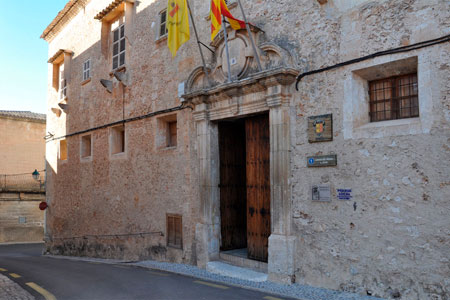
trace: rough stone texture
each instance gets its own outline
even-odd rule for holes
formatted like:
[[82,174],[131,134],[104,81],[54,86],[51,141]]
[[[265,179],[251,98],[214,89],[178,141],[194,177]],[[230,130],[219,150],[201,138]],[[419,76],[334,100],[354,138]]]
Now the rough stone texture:
[[32,300],[36,299],[32,295],[22,288],[16,283],[11,280],[7,277],[1,274],[0,275],[0,299],[17,300]]
[[[389,298],[416,299],[448,299],[450,290],[448,200],[450,196],[450,164],[449,47],[447,43],[413,51],[386,56],[303,78],[298,93],[290,83],[283,92],[284,108],[278,113],[270,108],[277,133],[271,143],[280,147],[276,155],[276,178],[281,180],[271,196],[285,200],[271,212],[278,233],[286,236],[286,253],[295,245],[292,257],[269,258],[269,278],[274,277],[277,268],[299,283]],[[126,123],[126,152],[119,155],[109,155],[109,127],[92,131],[93,159],[80,160],[80,134],[68,137],[68,161],[58,161],[58,140],[47,143],[48,195],[48,248],[52,253],[138,259],[145,258],[194,264],[204,267],[217,256],[220,240],[220,222],[217,199],[217,132],[213,120],[267,110],[272,90],[254,84],[251,91],[235,88],[248,96],[229,93],[226,88],[209,97],[210,102],[195,101],[194,115],[189,108],[176,112],[178,135],[177,148],[159,148],[159,139],[164,136],[164,115]],[[65,73],[69,73],[67,111],[58,117],[49,110],[57,104],[57,92],[52,86],[53,65],[49,65],[48,128],[56,137],[120,120],[172,107],[180,104],[177,94],[178,83],[191,79],[194,71],[201,64],[194,38],[184,45],[173,60],[163,38],[157,39],[158,15],[168,2],[144,0],[128,11],[126,71],[130,77],[126,90],[111,76],[111,59],[101,42],[101,23],[92,18],[111,2],[106,0],[96,0],[88,3],[49,44],[49,58],[62,48],[75,52]],[[255,35],[261,50],[271,42],[283,49],[281,59],[268,50],[263,56],[264,66],[271,68],[284,58],[290,66],[304,72],[373,53],[446,35],[450,33],[450,2],[438,0],[330,0],[320,6],[319,1],[299,0],[256,0],[243,2],[250,21],[265,30]],[[367,124],[367,117],[359,104],[364,103],[364,74],[373,67],[417,56],[419,84],[420,118]],[[166,247],[166,237],[155,235],[118,237],[113,234],[157,231],[166,232],[165,213],[174,213],[183,215],[183,250]],[[306,117],[333,113],[333,142],[308,144]],[[203,1],[190,1],[202,41],[209,41],[208,5]],[[337,153],[338,166],[325,168],[306,168],[306,156]],[[311,184],[331,185],[332,201],[325,203],[311,202]],[[82,83],[82,63],[90,57],[92,64],[92,80]],[[336,188],[352,189],[352,201],[336,200]],[[113,94],[108,94],[99,83],[100,79],[114,80]],[[205,50],[208,65],[216,66],[216,60]],[[239,8],[234,8],[231,13],[240,16]],[[363,89],[359,97],[354,86]],[[199,79],[191,84],[202,87]],[[254,73],[254,61],[248,70]],[[111,237],[94,237],[107,234]]]

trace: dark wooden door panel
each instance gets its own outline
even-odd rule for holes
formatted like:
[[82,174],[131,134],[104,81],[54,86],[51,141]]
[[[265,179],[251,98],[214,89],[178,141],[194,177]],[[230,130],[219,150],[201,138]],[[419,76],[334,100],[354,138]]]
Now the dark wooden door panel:
[[268,114],[250,118],[245,120],[246,145],[246,171],[247,193],[247,237],[248,257],[252,259],[263,261],[267,261],[268,257],[268,238],[270,234],[270,142],[269,121]]
[[243,120],[234,122],[223,122],[219,123],[219,145],[220,167],[220,202],[221,224],[221,250],[226,250],[244,248],[247,246],[246,230],[247,226],[246,215],[246,195],[245,136],[245,128]]

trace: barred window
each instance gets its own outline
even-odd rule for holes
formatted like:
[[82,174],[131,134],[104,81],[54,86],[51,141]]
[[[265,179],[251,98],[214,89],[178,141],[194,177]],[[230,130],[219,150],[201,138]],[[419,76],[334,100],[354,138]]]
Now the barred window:
[[418,88],[417,73],[391,77],[379,80],[369,81],[370,109],[370,121],[373,122],[388,120],[417,117],[419,116],[418,93]]
[[124,65],[125,63],[125,25],[123,24],[113,31],[113,54],[112,58],[113,64],[112,68],[114,70]]

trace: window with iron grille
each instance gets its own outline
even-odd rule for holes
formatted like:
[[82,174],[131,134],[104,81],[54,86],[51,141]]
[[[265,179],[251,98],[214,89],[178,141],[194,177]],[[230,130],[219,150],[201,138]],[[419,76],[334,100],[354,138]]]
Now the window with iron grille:
[[369,81],[370,109],[370,121],[373,122],[406,118],[419,117],[418,88],[417,73],[391,77],[379,80]]
[[123,24],[113,31],[113,56],[112,54],[113,67],[112,65],[113,70],[117,69],[125,64],[125,25]]
[[90,70],[91,66],[90,59],[86,60],[83,64],[83,81],[84,81],[90,78],[91,77]]
[[167,214],[166,216],[167,228],[167,246],[178,248],[182,249],[182,216],[180,215]]
[[159,17],[160,17],[158,37],[162,37],[166,35],[168,32],[166,25],[167,19],[167,10],[163,10],[165,11],[160,12]]

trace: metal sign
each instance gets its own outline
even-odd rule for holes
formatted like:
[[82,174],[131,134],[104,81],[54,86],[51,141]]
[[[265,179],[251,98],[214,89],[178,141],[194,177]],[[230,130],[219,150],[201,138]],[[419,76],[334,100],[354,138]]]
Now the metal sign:
[[310,167],[317,167],[336,166],[337,164],[337,155],[335,154],[331,154],[333,155],[329,155],[313,156],[307,157],[307,166]]
[[331,198],[330,185],[313,185],[312,188],[312,200],[314,201],[318,201],[327,202],[331,201]]
[[308,118],[308,141],[311,143],[317,142],[332,141],[333,139],[332,115],[333,114],[324,114],[326,115],[313,116]]

